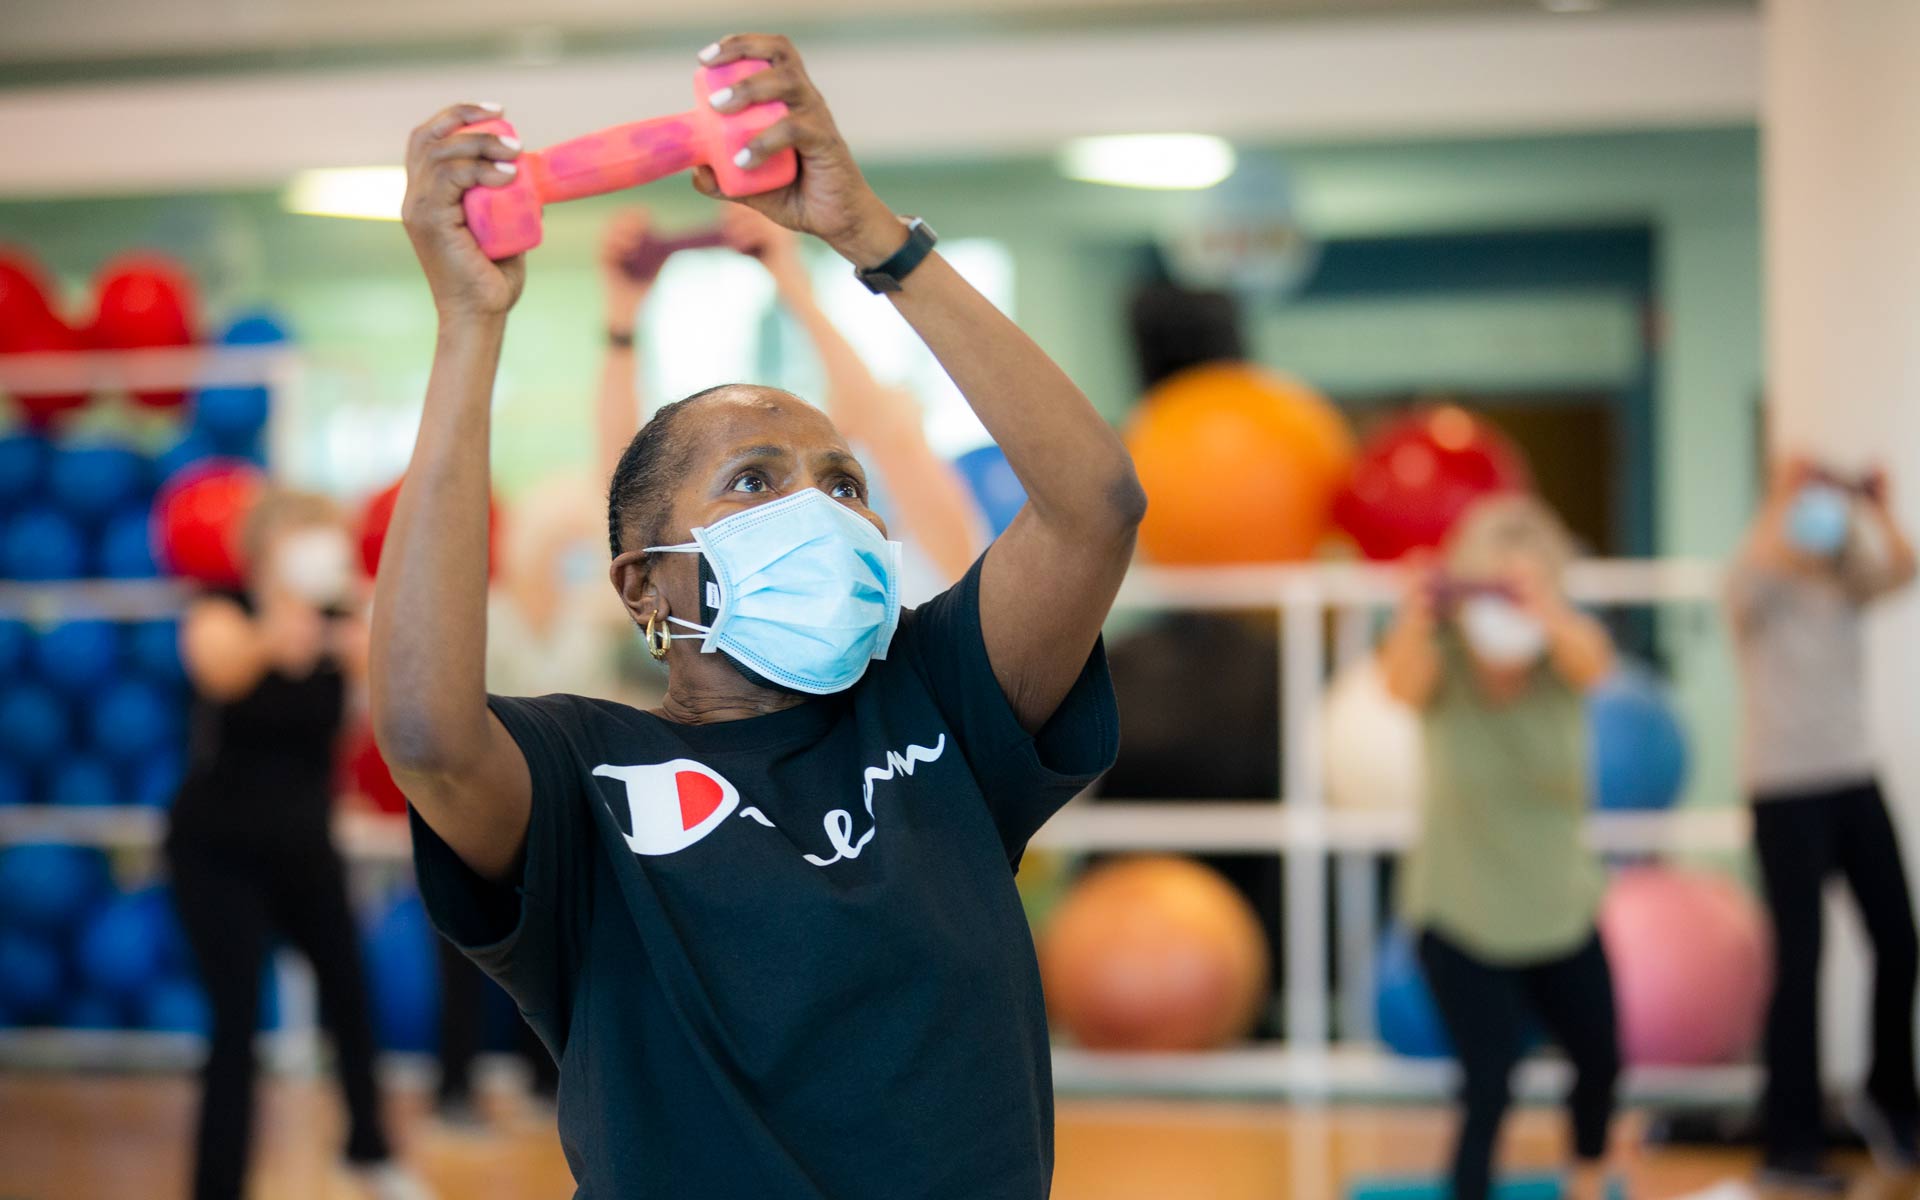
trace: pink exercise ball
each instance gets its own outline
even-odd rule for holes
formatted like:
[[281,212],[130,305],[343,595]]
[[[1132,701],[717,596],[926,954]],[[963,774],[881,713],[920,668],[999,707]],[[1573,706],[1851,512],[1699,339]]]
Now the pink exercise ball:
[[1621,1050],[1626,1062],[1636,1065],[1697,1065],[1727,1062],[1750,1050],[1759,1036],[1771,987],[1770,939],[1765,919],[1751,895],[1736,883],[1715,875],[1656,867],[1637,867],[1616,875],[1602,902],[1599,925],[1613,975]]

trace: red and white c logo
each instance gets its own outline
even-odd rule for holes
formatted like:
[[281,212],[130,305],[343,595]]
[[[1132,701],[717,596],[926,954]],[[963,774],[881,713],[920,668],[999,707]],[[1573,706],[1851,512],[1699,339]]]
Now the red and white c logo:
[[621,781],[625,787],[632,832],[623,836],[635,854],[662,855],[678,852],[702,839],[737,809],[740,797],[734,785],[708,766],[689,759],[677,759],[662,763],[626,766],[596,765],[591,774]]

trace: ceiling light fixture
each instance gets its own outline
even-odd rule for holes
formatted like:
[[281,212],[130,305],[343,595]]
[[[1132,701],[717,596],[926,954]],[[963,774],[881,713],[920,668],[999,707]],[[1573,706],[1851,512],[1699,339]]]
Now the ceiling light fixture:
[[406,175],[402,166],[308,169],[297,174],[283,194],[282,205],[289,212],[308,215],[377,220],[399,220],[406,187]]
[[1577,14],[1601,11],[1607,7],[1609,0],[1540,0],[1541,7],[1549,12],[1559,14]]
[[1059,157],[1061,173],[1076,180],[1118,186],[1157,189],[1205,189],[1218,184],[1233,172],[1236,160],[1232,146],[1220,137],[1196,134],[1139,134],[1078,138],[1066,144]]

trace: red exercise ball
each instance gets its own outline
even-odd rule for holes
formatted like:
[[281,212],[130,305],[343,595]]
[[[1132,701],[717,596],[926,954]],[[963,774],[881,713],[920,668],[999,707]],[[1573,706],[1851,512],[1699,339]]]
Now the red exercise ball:
[[[9,317],[0,317],[0,355],[82,352],[88,348],[85,337],[66,323],[58,314],[43,306],[36,307],[25,300],[13,304],[16,311]],[[90,397],[87,392],[44,391],[24,386],[12,391],[13,400],[23,410],[28,423],[38,429],[50,425],[59,414],[85,405]],[[9,286],[4,278],[0,278],[0,294]],[[0,307],[9,303],[5,295],[0,295]]]
[[1455,522],[1473,501],[1486,494],[1531,490],[1532,480],[1523,455],[1505,435],[1460,407],[1448,405],[1419,411],[1385,425],[1364,442],[1350,480],[1334,501],[1333,514],[1337,525],[1351,535],[1368,559],[1395,559],[1412,549],[1440,547]]
[[[179,263],[158,254],[141,253],[118,258],[104,267],[95,282],[97,309],[91,331],[92,344],[98,349],[121,350],[192,345],[195,341],[196,307],[195,290],[189,273]],[[134,399],[151,407],[174,407],[185,401],[185,391],[135,391]]]
[[1079,1044],[1094,1049],[1174,1051],[1215,1048],[1248,1035],[1256,1023],[1268,993],[1270,955],[1257,917],[1244,898],[1216,873],[1188,859],[1141,856],[1096,866],[1076,883],[1042,929],[1037,948],[1048,1009]]
[[53,312],[44,273],[37,262],[21,248],[0,245],[0,338],[23,320]]
[[152,535],[161,561],[171,573],[219,587],[239,587],[243,582],[245,566],[239,541],[246,515],[264,487],[266,478],[258,468],[242,460],[215,458],[200,461],[176,473],[163,486],[152,510]]
[[380,812],[391,814],[405,813],[407,804],[379,750],[370,727],[362,723],[348,738],[344,756],[344,767],[347,787],[369,800]]
[[[401,487],[401,480],[376,494],[365,504],[359,523],[359,537],[362,566],[370,580],[376,576],[382,550]],[[501,524],[499,506],[490,495],[488,511],[489,522],[488,543],[488,576],[491,580],[497,573]]]

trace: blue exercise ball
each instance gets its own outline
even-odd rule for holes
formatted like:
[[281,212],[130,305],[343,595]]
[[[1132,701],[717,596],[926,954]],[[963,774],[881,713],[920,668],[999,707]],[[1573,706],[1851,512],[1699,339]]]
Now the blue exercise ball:
[[34,638],[31,628],[24,622],[12,619],[0,619],[0,678],[13,678],[26,669]]
[[205,459],[219,455],[219,449],[208,436],[197,431],[190,431],[156,457],[154,464],[154,477],[162,483],[178,472]]
[[33,785],[31,777],[27,772],[11,762],[0,760],[0,808],[11,807],[31,802],[33,798]]
[[0,756],[24,766],[44,766],[66,751],[73,733],[67,708],[58,695],[43,685],[33,682],[19,681],[0,689]]
[[182,735],[182,702],[172,690],[140,678],[122,677],[102,689],[89,711],[91,744],[98,752],[119,763],[132,763],[175,746]]
[[148,489],[149,469],[147,461],[132,449],[118,445],[87,445],[56,450],[48,471],[48,491],[60,508],[82,522],[99,521],[118,508],[142,499]]
[[268,309],[254,309],[246,312],[232,320],[219,336],[220,344],[232,346],[250,346],[280,344],[290,340],[285,321]]
[[46,773],[46,802],[61,807],[104,807],[122,804],[127,799],[112,768],[96,755],[69,755],[56,762]]
[[140,1024],[145,1029],[158,1032],[188,1033],[206,1036],[211,1030],[211,1011],[204,992],[196,982],[182,977],[167,977],[154,982],[139,999]]
[[364,950],[377,1039],[384,1049],[417,1052],[432,1051],[438,1044],[438,965],[433,932],[418,894],[409,890],[400,893],[375,912],[365,931]]
[[133,999],[162,975],[166,923],[169,914],[143,892],[115,897],[99,908],[82,926],[76,950],[76,965],[81,978],[92,989],[125,1000]]
[[144,505],[133,505],[122,509],[108,518],[98,542],[97,575],[110,579],[138,579],[154,577],[162,573],[153,553],[150,510]]
[[1422,974],[1414,938],[1406,929],[1397,926],[1389,930],[1377,953],[1375,1008],[1377,1028],[1381,1039],[1398,1054],[1419,1058],[1439,1058],[1452,1056],[1451,1044],[1434,1001]]
[[192,975],[195,965],[193,956],[185,936],[169,886],[162,884],[153,884],[125,894],[117,898],[120,903],[139,912],[138,922],[143,923],[155,941],[157,960],[156,975]]
[[46,630],[35,640],[33,648],[36,673],[43,682],[70,698],[85,696],[103,686],[114,674],[121,656],[121,634],[114,622],[83,620],[66,622]]
[[0,437],[0,508],[10,508],[42,493],[48,461],[52,453],[50,444],[41,436],[25,433],[17,433]]
[[71,927],[112,889],[111,875],[106,855],[99,849],[55,843],[26,843],[0,850],[0,927],[54,933]]
[[961,473],[987,520],[992,536],[998,537],[1008,527],[1027,500],[1027,493],[1008,463],[1004,453],[997,445],[989,444],[969,451],[959,456],[954,463]]
[[59,1024],[66,1028],[90,1030],[122,1028],[127,1024],[123,1005],[114,998],[91,991],[83,991],[70,996],[60,1015]]
[[55,509],[45,506],[22,509],[5,522],[4,531],[0,533],[0,578],[34,582],[79,578],[85,573],[86,545],[81,529],[70,517]]
[[222,453],[245,454],[255,445],[267,422],[269,407],[269,391],[264,385],[223,385],[203,388],[196,394],[194,405],[194,429],[209,439]]
[[1663,686],[1648,670],[1630,666],[1618,670],[1589,694],[1587,708],[1590,742],[1591,785],[1595,804],[1603,810],[1623,811],[1667,809],[1675,803],[1685,786],[1689,757],[1686,736]]
[[185,772],[184,757],[181,753],[163,751],[130,766],[127,779],[126,802],[139,807],[161,809],[170,808],[177,795]]
[[129,663],[148,679],[173,687],[184,684],[185,676],[180,654],[178,621],[158,620],[128,625],[125,630],[125,649]]
[[58,949],[51,941],[21,930],[0,930],[0,1003],[18,1024],[39,1024],[51,1021],[57,1016],[65,994],[66,976]]

